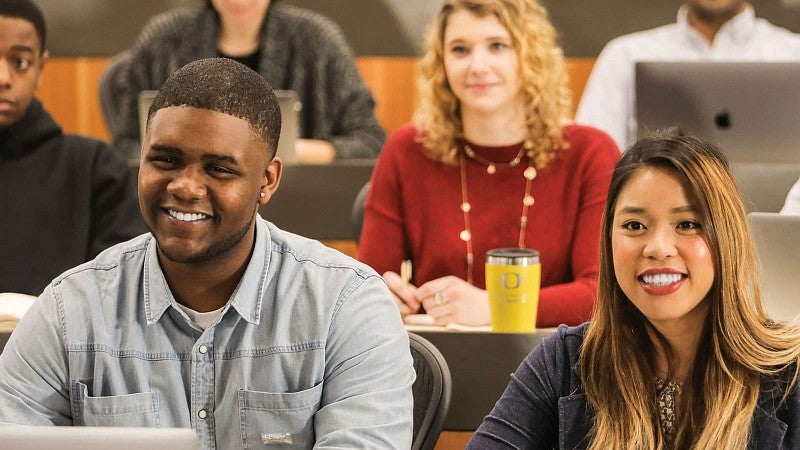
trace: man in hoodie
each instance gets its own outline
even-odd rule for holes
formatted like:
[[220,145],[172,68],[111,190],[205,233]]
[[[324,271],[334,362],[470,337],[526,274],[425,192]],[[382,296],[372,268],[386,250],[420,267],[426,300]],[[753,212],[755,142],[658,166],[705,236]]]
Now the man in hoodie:
[[47,60],[45,23],[40,9],[29,0],[3,0],[0,4],[0,182],[0,292],[7,291],[38,295],[50,281],[63,271],[92,258],[105,248],[145,231],[138,208],[135,186],[125,162],[101,141],[65,134],[34,96]]

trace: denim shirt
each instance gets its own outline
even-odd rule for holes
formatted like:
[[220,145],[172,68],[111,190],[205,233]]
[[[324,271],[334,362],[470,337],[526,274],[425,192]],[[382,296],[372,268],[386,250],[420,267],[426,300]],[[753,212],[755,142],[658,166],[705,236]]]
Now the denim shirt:
[[257,217],[255,248],[241,281],[217,320],[204,331],[196,328],[175,301],[158,262],[155,239],[149,233],[106,250],[94,260],[66,272],[51,283],[20,322],[0,358],[0,422],[26,424],[155,427],[185,427],[195,429],[204,448],[410,448],[412,424],[412,384],[415,376],[407,338],[397,309],[384,282],[372,269],[320,244],[283,231]]
[[[589,407],[581,384],[578,369],[580,351],[587,323],[576,327],[560,326],[554,335],[547,338],[529,354],[512,376],[510,383],[495,406],[469,441],[466,449],[588,449],[594,418],[593,410]],[[752,419],[748,446],[749,450],[784,449],[800,449],[800,392],[796,387],[790,392],[785,402],[781,403],[785,385],[792,375],[788,369],[777,378],[762,378],[757,405]]]

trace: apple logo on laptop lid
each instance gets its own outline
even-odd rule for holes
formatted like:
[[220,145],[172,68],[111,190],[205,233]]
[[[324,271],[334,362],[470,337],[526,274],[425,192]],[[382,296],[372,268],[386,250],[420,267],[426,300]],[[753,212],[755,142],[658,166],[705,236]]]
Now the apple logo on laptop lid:
[[720,110],[722,111],[717,112],[714,116],[714,120],[715,126],[719,129],[726,130],[730,128],[731,124],[730,113],[725,109]]

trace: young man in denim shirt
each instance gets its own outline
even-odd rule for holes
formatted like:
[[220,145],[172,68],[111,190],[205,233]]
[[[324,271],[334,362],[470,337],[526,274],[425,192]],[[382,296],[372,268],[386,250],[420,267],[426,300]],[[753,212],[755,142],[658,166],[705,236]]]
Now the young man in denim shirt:
[[139,174],[140,209],[151,232],[114,247],[52,281],[19,324],[0,358],[0,422],[32,424],[165,427],[194,428],[204,449],[288,445],[295,448],[409,448],[411,440],[413,367],[405,331],[389,291],[375,271],[313,241],[282,231],[257,215],[258,205],[267,203],[278,188],[282,164],[275,154],[280,128],[280,109],[268,83],[255,72],[230,59],[214,58],[191,62],[168,79],[150,109]]

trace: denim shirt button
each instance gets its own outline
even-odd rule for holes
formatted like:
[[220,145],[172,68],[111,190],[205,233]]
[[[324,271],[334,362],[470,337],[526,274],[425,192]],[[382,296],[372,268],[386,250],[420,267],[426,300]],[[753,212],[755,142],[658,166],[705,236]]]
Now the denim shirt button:
[[206,419],[208,415],[208,412],[204,409],[200,409],[197,414],[200,419]]
[[208,348],[205,344],[201,344],[198,349],[199,353],[204,354],[206,354],[208,350]]

